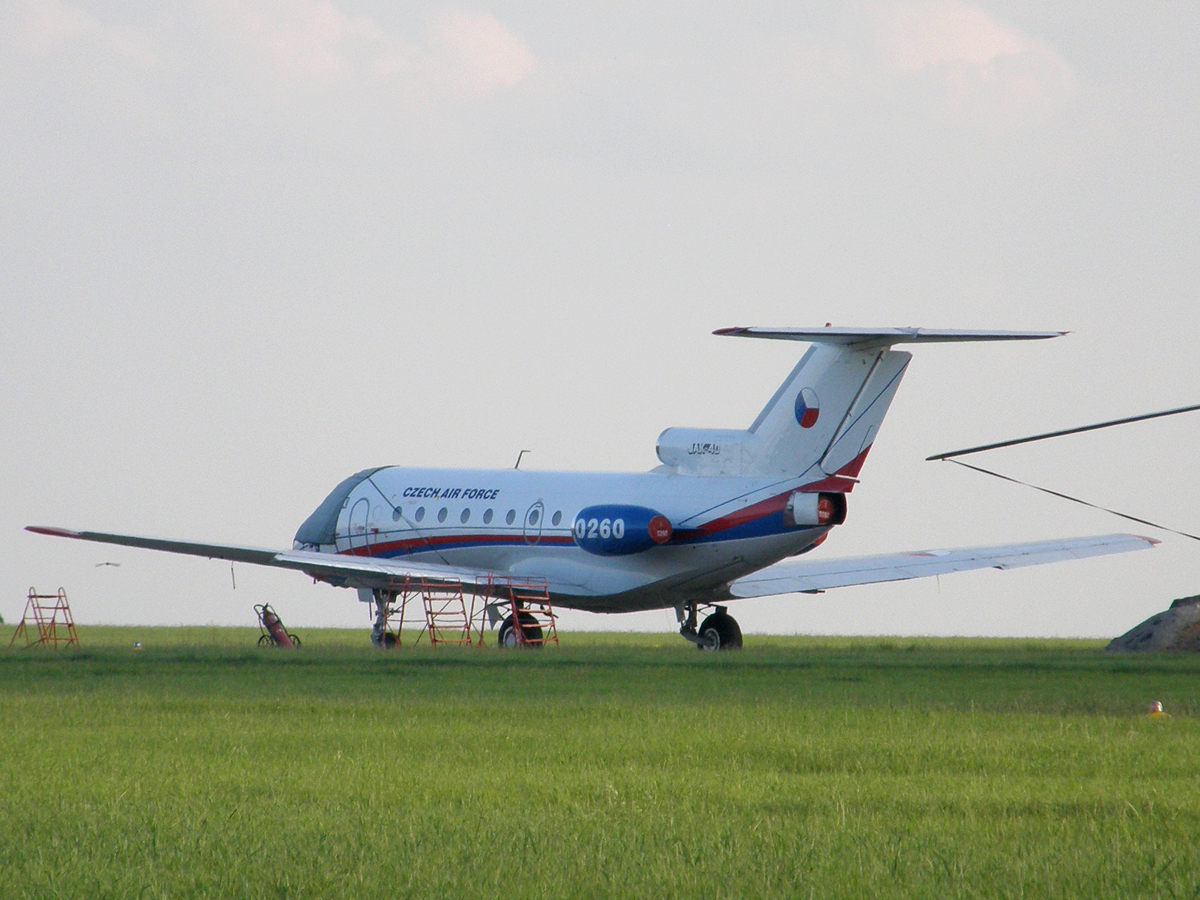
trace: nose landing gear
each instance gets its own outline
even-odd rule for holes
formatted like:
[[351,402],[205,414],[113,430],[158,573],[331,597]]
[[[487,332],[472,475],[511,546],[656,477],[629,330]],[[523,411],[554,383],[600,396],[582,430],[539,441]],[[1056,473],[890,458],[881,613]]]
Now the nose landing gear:
[[680,623],[680,633],[683,638],[696,645],[697,649],[703,651],[721,651],[739,649],[743,646],[742,634],[736,620],[728,614],[724,606],[713,606],[714,611],[706,617],[697,629],[698,604],[692,603],[676,608],[677,619]]

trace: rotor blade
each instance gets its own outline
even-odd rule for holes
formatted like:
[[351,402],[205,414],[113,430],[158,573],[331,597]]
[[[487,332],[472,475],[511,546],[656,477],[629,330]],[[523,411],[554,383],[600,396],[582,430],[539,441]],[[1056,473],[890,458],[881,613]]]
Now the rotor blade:
[[1085,500],[1024,481],[954,459],[946,459],[954,464],[984,474],[993,476],[1005,481],[1026,487],[1100,511],[1105,512],[1141,524],[1200,542],[1200,536],[1163,525],[1109,508],[1098,505]]
[[1125,424],[1200,410],[1200,404],[1114,420],[999,442],[938,454],[926,458],[926,461],[944,460],[960,456],[1052,438],[1084,432]]

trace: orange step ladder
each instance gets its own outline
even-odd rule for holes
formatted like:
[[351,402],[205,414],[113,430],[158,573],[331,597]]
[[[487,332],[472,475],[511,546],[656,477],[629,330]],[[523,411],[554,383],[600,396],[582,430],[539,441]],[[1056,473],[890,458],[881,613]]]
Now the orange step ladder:
[[[494,598],[492,606],[499,611],[507,610],[513,621],[518,645],[539,648],[551,644],[559,646],[556,618],[545,579],[510,576],[491,575],[477,581],[485,595]],[[480,646],[484,642],[482,621],[480,627]]]
[[469,608],[460,582],[426,582],[421,583],[421,595],[426,617],[426,628],[431,645],[449,644],[469,646],[473,644],[472,629],[475,603],[473,597]]
[[[12,647],[19,637],[24,636],[26,648],[33,646],[49,646],[57,649],[60,644],[79,646],[79,641],[64,588],[60,588],[56,594],[38,594],[32,586],[28,594],[26,607],[21,621],[8,646]],[[37,631],[37,640],[32,637],[30,623],[35,624]]]

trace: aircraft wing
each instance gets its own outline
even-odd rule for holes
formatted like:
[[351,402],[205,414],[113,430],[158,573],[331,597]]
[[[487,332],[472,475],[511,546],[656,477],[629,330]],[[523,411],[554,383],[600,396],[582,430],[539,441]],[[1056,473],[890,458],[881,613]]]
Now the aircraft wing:
[[729,585],[729,593],[736,598],[747,598],[798,592],[814,592],[836,587],[904,580],[983,568],[1007,569],[1144,549],[1158,545],[1158,540],[1129,534],[1106,535],[1008,545],[940,550],[923,550],[873,556],[825,560],[786,560],[734,581]]
[[393,560],[384,558],[322,553],[311,551],[283,550],[144,537],[29,525],[26,530],[34,533],[260,565],[301,571],[324,580],[336,579],[338,584],[353,587],[380,588],[399,587],[408,579],[432,581],[462,582],[465,588],[477,577],[486,576],[488,572],[463,567]]

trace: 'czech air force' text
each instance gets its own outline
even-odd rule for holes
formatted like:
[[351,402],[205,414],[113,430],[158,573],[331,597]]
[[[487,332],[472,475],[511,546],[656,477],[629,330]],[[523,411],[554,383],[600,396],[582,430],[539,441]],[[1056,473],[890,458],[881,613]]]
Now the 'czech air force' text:
[[493,500],[498,497],[499,489],[436,487],[410,487],[405,489],[402,496],[406,498],[454,499],[475,500]]

